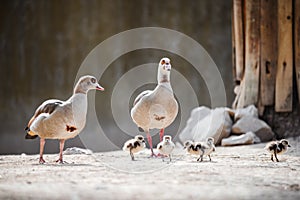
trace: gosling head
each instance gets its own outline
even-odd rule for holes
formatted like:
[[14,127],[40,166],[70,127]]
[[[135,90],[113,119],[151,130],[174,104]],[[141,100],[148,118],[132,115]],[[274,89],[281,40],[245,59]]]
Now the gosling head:
[[192,146],[193,144],[194,143],[190,140],[189,140],[185,142],[184,145],[184,149],[186,149]]
[[208,143],[206,144],[213,145],[214,143],[214,138],[210,137],[208,137],[206,141]]
[[289,144],[288,140],[284,139],[282,139],[281,141],[280,139],[280,143],[284,146],[287,147],[291,147]]
[[144,137],[141,135],[137,135],[136,137],[135,135],[135,140],[136,140],[142,143],[145,143]]
[[163,138],[163,141],[167,143],[169,143],[172,139],[173,138],[169,135],[165,135]]

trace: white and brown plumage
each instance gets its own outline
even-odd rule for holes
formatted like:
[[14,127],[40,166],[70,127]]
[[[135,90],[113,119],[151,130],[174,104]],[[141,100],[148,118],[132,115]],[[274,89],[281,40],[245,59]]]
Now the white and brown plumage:
[[40,138],[40,156],[39,163],[45,163],[43,156],[44,147],[45,143],[45,139],[60,139],[60,151],[59,158],[57,162],[63,163],[63,158],[62,154],[65,140],[72,138],[76,136],[81,132],[84,127],[86,122],[87,106],[87,92],[92,89],[103,91],[105,89],[99,85],[96,78],[92,76],[87,75],[80,78],[76,85],[72,96],[68,100],[64,101],[54,99],[48,100],[42,103],[36,110],[34,116],[30,120],[26,128],[27,133],[25,139],[33,139],[39,136]]
[[199,155],[199,158],[196,160],[202,162],[203,160],[203,156],[206,155],[208,156],[210,161],[211,161],[210,153],[211,154],[214,150],[215,151],[214,139],[212,137],[208,137],[210,138],[207,138],[206,142],[197,142],[187,141],[184,143],[184,147],[189,154],[198,155]]
[[274,163],[273,156],[275,157],[277,162],[279,162],[278,158],[277,157],[278,154],[282,154],[288,151],[288,147],[292,147],[290,146],[288,140],[284,139],[283,139],[279,141],[272,141],[266,144],[265,149],[271,153],[271,159]]
[[172,141],[172,137],[170,135],[166,135],[163,137],[163,141],[162,141],[157,145],[157,149],[162,156],[162,157],[164,161],[164,156],[168,156],[170,160],[171,163],[171,154],[175,147],[175,145]]
[[130,157],[131,155],[132,160],[134,160],[134,153],[137,153],[141,151],[146,147],[144,137],[142,135],[138,135],[133,139],[131,139],[125,142],[123,148],[124,151],[129,151],[130,153]]
[[150,90],[144,91],[137,96],[134,102],[133,107],[131,110],[131,116],[136,125],[140,128],[146,133],[148,142],[153,156],[155,156],[153,151],[152,138],[149,132],[150,129],[160,129],[160,140],[161,142],[164,134],[164,129],[170,125],[175,119],[177,115],[178,111],[178,104],[174,96],[172,88],[170,82],[170,78],[171,64],[169,58],[162,58],[159,63],[157,76],[158,84],[153,91]]

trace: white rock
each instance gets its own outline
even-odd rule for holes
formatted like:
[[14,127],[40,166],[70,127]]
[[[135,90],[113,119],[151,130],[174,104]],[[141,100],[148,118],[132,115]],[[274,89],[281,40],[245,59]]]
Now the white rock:
[[84,149],[76,147],[70,147],[72,148],[67,148],[63,153],[64,155],[68,155],[81,154],[90,155],[94,153],[89,149]]
[[257,118],[258,118],[258,112],[257,108],[254,105],[250,105],[245,108],[236,109],[235,112],[234,120],[235,122],[242,118],[242,117],[247,116],[251,116]]
[[234,135],[227,138],[222,139],[221,145],[224,146],[231,146],[238,145],[253,144],[255,140],[256,135],[252,132],[248,132],[248,133],[237,136]]
[[269,141],[269,140],[273,139],[274,135],[274,134],[271,129],[270,126],[263,121],[255,117],[251,116],[245,116],[238,120],[232,127],[232,133],[235,134],[243,134],[248,132],[252,132],[256,134],[255,135],[259,137],[259,139],[263,142]]
[[209,137],[213,137],[215,141],[215,144],[220,144],[222,138],[228,137],[230,133],[232,125],[232,121],[228,113],[225,108],[217,108],[213,110],[212,109],[209,115],[198,121],[192,129],[188,129],[190,130],[189,134],[185,133],[185,136],[190,136],[188,137],[183,137],[179,136],[182,142],[186,141],[187,140],[200,141],[204,141]]
[[192,131],[195,126],[197,123],[198,122],[207,116],[211,113],[211,111],[208,107],[202,106],[200,107],[194,108],[191,112],[191,114],[184,129],[181,132],[179,136],[180,140],[183,142],[187,141],[185,140],[191,140],[189,139],[193,138]]

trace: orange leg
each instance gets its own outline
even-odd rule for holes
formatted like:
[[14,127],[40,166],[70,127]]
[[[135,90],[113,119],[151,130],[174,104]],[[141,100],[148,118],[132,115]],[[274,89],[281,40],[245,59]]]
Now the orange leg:
[[40,139],[40,155],[39,162],[40,164],[44,164],[45,162],[45,160],[43,158],[44,147],[45,143],[45,139],[41,138]]
[[63,151],[64,147],[65,139],[61,139],[60,142],[60,148],[59,159],[55,162],[59,162],[61,164],[65,163],[63,161]]
[[156,157],[156,156],[153,151],[152,137],[151,136],[149,132],[150,131],[145,131],[146,133],[147,138],[151,151],[151,157]]
[[160,131],[159,136],[160,134],[160,143],[163,139],[164,133],[164,129],[163,127]]

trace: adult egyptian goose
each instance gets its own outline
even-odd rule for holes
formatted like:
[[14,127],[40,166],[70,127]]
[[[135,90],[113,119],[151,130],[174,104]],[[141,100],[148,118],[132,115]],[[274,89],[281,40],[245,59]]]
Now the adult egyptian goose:
[[87,92],[92,89],[103,91],[105,89],[99,85],[96,78],[92,76],[88,75],[80,78],[76,85],[72,96],[68,100],[64,101],[54,99],[48,100],[44,102],[38,107],[33,116],[30,120],[26,128],[27,133],[25,139],[33,139],[39,136],[40,138],[40,157],[39,161],[41,164],[46,162],[43,158],[43,154],[45,142],[45,139],[60,139],[60,151],[59,158],[57,162],[63,163],[63,156],[62,154],[65,140],[72,138],[76,136],[81,132],[84,127],[86,122],[87,106]]
[[159,63],[158,70],[157,79],[158,83],[156,87],[153,91],[149,90],[144,91],[136,97],[131,110],[131,116],[136,125],[143,130],[146,134],[147,138],[152,154],[152,156],[156,156],[153,151],[152,138],[149,132],[150,129],[160,129],[160,140],[161,142],[164,134],[164,129],[172,123],[176,117],[178,112],[178,104],[174,96],[172,88],[170,82],[170,78],[171,64],[169,58],[162,58]]

